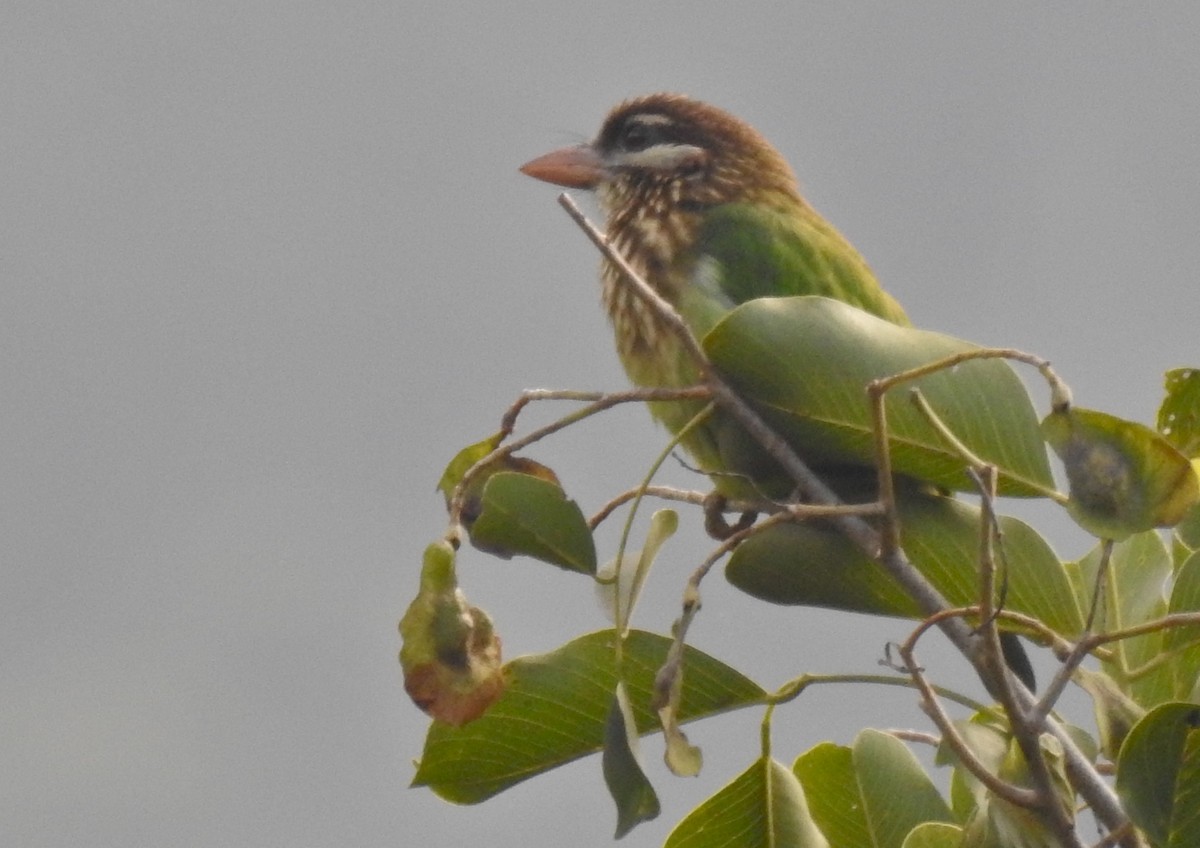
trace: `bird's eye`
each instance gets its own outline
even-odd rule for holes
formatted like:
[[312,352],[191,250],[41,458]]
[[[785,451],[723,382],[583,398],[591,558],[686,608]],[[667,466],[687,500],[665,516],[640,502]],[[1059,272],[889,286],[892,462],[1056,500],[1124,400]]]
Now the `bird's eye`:
[[620,145],[623,150],[630,152],[638,152],[646,149],[654,144],[656,140],[650,127],[642,123],[634,122],[626,125],[620,136]]

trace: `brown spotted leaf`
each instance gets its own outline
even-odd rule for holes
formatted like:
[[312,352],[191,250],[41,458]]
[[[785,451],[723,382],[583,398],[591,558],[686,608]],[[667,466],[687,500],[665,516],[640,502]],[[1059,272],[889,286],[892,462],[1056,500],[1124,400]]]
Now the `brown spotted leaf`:
[[470,606],[457,584],[455,573],[455,552],[451,545],[443,541],[430,545],[425,552],[419,593],[408,608],[399,625],[402,642],[400,657],[407,692],[417,706],[433,717],[455,727],[477,719],[503,692],[505,683],[501,667],[500,641],[487,614],[479,608]]

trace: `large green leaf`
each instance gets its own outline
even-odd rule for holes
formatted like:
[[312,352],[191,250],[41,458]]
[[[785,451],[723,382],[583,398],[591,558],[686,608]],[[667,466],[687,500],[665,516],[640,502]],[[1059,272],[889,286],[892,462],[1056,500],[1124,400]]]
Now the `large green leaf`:
[[[813,605],[875,614],[917,617],[920,610],[881,567],[866,557],[839,532],[820,522],[776,525],[751,537],[737,548],[725,568],[729,582],[752,595],[775,603]],[[952,499],[909,491],[899,501],[902,546],[913,563],[954,606],[977,603],[980,512],[976,506]],[[1002,516],[1003,548],[1008,565],[1007,608],[1035,616],[1059,632],[1070,635],[1080,632],[1082,618],[1066,573],[1047,543],[1031,527],[1012,517]]]
[[[467,804],[480,802],[528,778],[600,750],[618,677],[614,662],[615,632],[607,630],[582,636],[550,653],[517,658],[504,666],[507,685],[503,696],[479,720],[458,729],[436,721],[430,728],[413,786],[427,786],[448,801]],[[685,651],[681,720],[686,721],[762,701],[765,692],[749,679],[710,656],[688,646]],[[671,640],[656,634],[632,630],[623,647],[625,685],[638,730],[644,734],[657,728],[657,717],[650,706],[655,675],[666,656]]]
[[953,823],[952,813],[911,751],[895,737],[877,730],[868,729],[859,733],[853,744],[853,759],[866,815],[873,837],[873,845],[883,848],[899,848],[907,834],[920,823],[933,820]]
[[1084,667],[1075,670],[1074,680],[1092,699],[1100,749],[1114,762],[1121,745],[1131,729],[1145,714],[1146,710],[1130,698],[1122,688],[1107,674]]
[[1145,832],[1155,846],[1178,848],[1200,844],[1200,705],[1192,703],[1166,703],[1153,710],[1133,728],[1122,747],[1117,766],[1116,788],[1131,819]]
[[794,774],[782,764],[765,755],[739,776],[694,810],[672,831],[665,844],[666,848],[727,848],[735,845],[741,848],[829,848],[829,843],[813,821],[807,806],[803,789]]
[[[1193,550],[1200,549],[1200,504],[1192,508],[1176,528],[1176,533],[1182,543]],[[1197,466],[1200,460],[1193,460],[1193,467]],[[1200,474],[1200,468],[1197,468],[1197,473]]]
[[954,817],[921,765],[904,744],[889,734],[870,729],[860,732],[851,748],[824,743],[799,756],[792,769],[803,785],[814,819],[825,834],[840,848],[901,848],[908,834],[922,823],[931,821],[952,822]]
[[[744,397],[748,398],[800,454],[815,465],[875,465],[870,409],[865,391],[868,382],[970,350],[977,346],[945,335],[895,325],[837,301],[819,297],[761,298],[736,308],[703,338],[704,349],[715,365]],[[893,467],[898,472],[956,490],[976,490],[962,460],[904,395],[908,388],[918,387],[934,411],[975,455],[998,466],[1000,493],[1035,497],[1053,490],[1053,482],[1037,419],[1021,381],[1004,361],[976,360],[925,377],[888,397],[888,424]]]

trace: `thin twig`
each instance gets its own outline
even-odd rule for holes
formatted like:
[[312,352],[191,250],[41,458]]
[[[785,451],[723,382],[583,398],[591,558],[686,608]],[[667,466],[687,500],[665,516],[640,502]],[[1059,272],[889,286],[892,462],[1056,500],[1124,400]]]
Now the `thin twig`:
[[918,388],[912,388],[910,392],[910,399],[924,419],[963,461],[969,466],[975,468],[981,468],[989,463],[976,455],[961,441],[936,413]]
[[[627,632],[627,625],[643,579],[643,564],[640,557],[638,569],[630,585],[630,607],[623,618],[621,614],[621,571],[625,562],[625,552],[632,529],[634,519],[646,489],[662,464],[672,452],[677,444],[710,415],[712,408],[711,403],[695,415],[676,433],[669,444],[665,446],[646,473],[635,496],[623,527],[618,545],[615,563],[616,590],[614,594],[614,619],[619,633],[623,635]],[[618,671],[623,660],[623,638],[617,643],[616,654]]]
[[866,386],[873,419],[872,431],[874,440],[879,498],[885,506],[880,534],[880,558],[888,558],[901,548],[900,527],[894,480],[891,469],[890,442],[887,436],[886,409],[886,398],[887,388],[878,381],[872,381]]
[[641,388],[615,392],[593,392],[572,390],[530,389],[524,390],[501,418],[501,439],[507,438],[514,431],[517,418],[526,405],[535,401],[565,400],[583,402],[611,401],[611,405],[628,402],[644,402],[664,400],[699,399],[708,399],[708,390],[701,385],[679,389],[653,388]]
[[[806,673],[782,685],[768,698],[772,703],[782,704],[795,699],[811,686],[834,684],[850,684],[859,683],[913,689],[918,687],[909,676],[869,674],[822,674]],[[992,715],[998,720],[1003,718],[1001,714],[989,706],[958,692],[936,685],[931,685],[932,690],[940,697],[958,704],[976,713]]]
[[1038,716],[1018,703],[1014,689],[1016,677],[1004,662],[992,602],[994,579],[993,539],[996,522],[994,507],[996,492],[996,468],[985,464],[976,469],[981,483],[982,534],[981,551],[981,610],[985,649],[984,661],[994,668],[1001,683],[999,692],[1001,703],[1009,717],[1014,736],[1025,758],[1030,777],[1049,824],[1064,843],[1066,835],[1077,840],[1073,817],[1069,808],[1060,803],[1040,739],[1044,716]]
[[588,520],[589,529],[594,530],[619,507],[640,495],[671,501],[699,506],[703,506],[707,494],[694,490],[686,490],[668,486],[648,486],[633,488],[621,493],[608,501],[595,513]]
[[916,644],[928,629],[946,619],[966,614],[970,610],[964,609],[944,611],[921,622],[909,637],[899,647],[899,652],[909,675],[922,695],[922,708],[941,732],[944,740],[954,752],[960,763],[993,793],[1015,805],[1030,809],[1042,809],[1043,803],[1040,792],[1011,784],[994,774],[982,763],[959,733],[952,721],[942,708],[934,690],[916,659],[915,652]]
[[1105,540],[1101,550],[1101,555],[1090,606],[1083,630],[1074,647],[1066,657],[1061,658],[1060,666],[1031,714],[1031,718],[1036,719],[1049,713],[1079,666],[1090,653],[1091,649],[1088,638],[1092,629],[1104,580],[1113,549],[1113,540]]
[[511,405],[502,418],[502,429],[497,435],[497,441],[510,435],[521,410],[533,400],[560,399],[591,402],[587,405],[518,439],[500,445],[469,468],[459,481],[448,506],[451,530],[447,537],[457,541],[467,489],[474,478],[492,464],[548,436],[600,412],[623,403],[702,398],[707,397],[707,390],[702,387],[688,387],[680,389],[643,388],[610,393],[579,392],[550,390],[527,390]]
[[941,743],[940,737],[930,733],[907,729],[894,728],[881,731],[903,741],[920,744],[924,744],[937,749]]

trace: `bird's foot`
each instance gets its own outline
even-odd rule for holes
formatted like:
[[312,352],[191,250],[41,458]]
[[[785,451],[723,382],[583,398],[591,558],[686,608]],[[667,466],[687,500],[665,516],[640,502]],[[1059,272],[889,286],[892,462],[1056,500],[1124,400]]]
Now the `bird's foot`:
[[706,496],[703,506],[706,532],[713,538],[720,541],[724,541],[736,533],[746,530],[753,525],[757,517],[757,512],[743,512],[735,524],[728,523],[723,515],[728,501],[725,496],[717,492],[713,491]]

